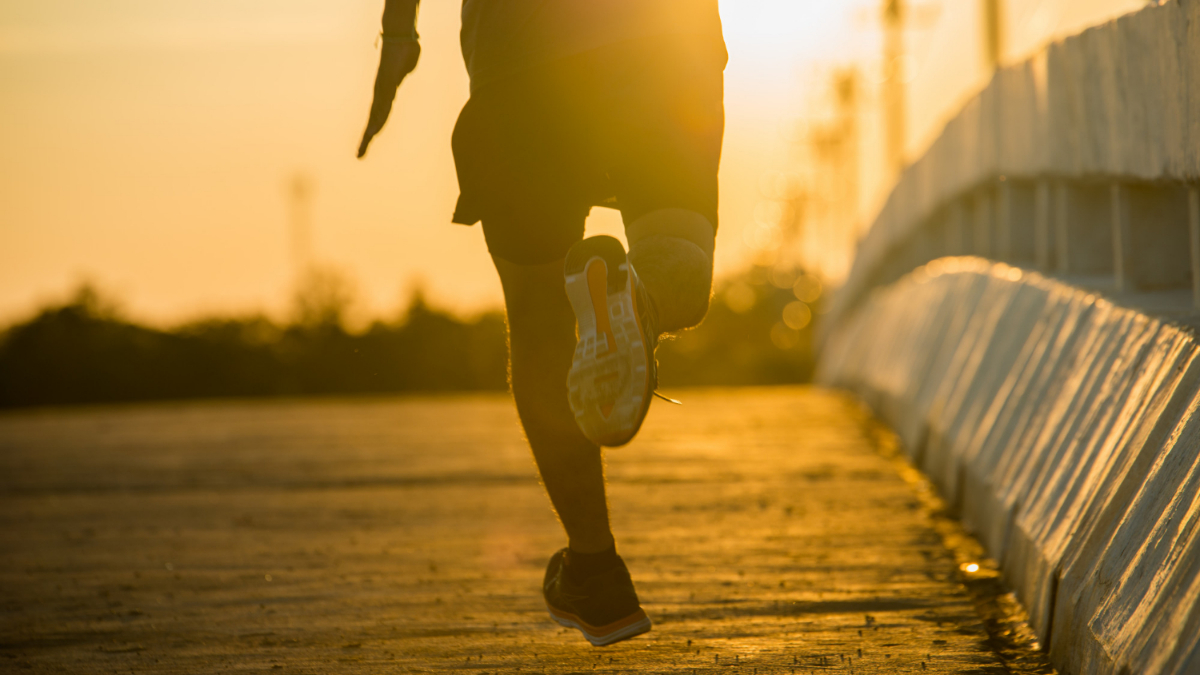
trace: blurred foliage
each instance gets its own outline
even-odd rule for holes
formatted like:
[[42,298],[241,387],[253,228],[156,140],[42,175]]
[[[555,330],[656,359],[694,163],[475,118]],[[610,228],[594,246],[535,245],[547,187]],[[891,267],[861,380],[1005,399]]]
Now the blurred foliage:
[[[63,305],[51,307],[0,334],[0,407],[214,397],[244,397],[498,390],[506,389],[506,348],[504,316],[497,311],[466,319],[430,306],[418,290],[399,320],[375,322],[356,332],[345,327],[347,309],[353,304],[353,286],[328,270],[310,276],[299,283],[292,322],[283,325],[263,315],[206,318],[166,330],[139,325],[123,317],[117,306],[85,284]],[[813,277],[788,271],[756,268],[719,286],[704,324],[663,341],[659,350],[660,386],[781,384],[807,381],[813,366],[810,304],[819,303],[820,283]]]
[[467,321],[428,306],[418,293],[401,319],[393,323],[377,321],[361,332],[350,333],[343,324],[344,308],[310,303],[318,312],[301,311],[298,322],[282,326],[263,316],[206,319],[165,331],[132,324],[103,304],[94,290],[85,286],[65,305],[46,309],[29,321],[9,328],[0,340],[0,407],[205,397],[356,394],[382,392],[500,390],[506,387],[506,354],[504,316],[496,311]]
[[814,310],[820,305],[821,283],[813,276],[785,268],[754,267],[748,272],[717,285],[707,317],[700,326],[665,339],[658,349],[660,390],[681,386],[726,386],[788,384],[810,381],[814,367],[813,330]]

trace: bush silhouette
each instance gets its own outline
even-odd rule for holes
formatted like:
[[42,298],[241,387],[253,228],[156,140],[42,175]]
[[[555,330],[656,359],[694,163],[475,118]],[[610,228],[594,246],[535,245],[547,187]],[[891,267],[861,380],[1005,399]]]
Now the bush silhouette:
[[[343,282],[327,275],[310,278],[297,297],[294,321],[284,326],[263,315],[207,318],[164,331],[129,321],[94,288],[84,285],[63,305],[45,308],[32,318],[7,329],[0,338],[0,407],[101,403],[192,398],[374,394],[408,392],[503,391],[506,387],[506,343],[503,313],[493,311],[467,320],[429,305],[418,290],[400,319],[393,322],[377,321],[357,333],[345,328],[345,315],[353,297]],[[719,288],[704,324],[663,342],[658,352],[661,386],[786,384],[807,381],[812,371],[811,327],[782,330],[781,317],[788,305],[797,303],[791,289],[767,282],[768,272],[759,267]],[[788,342],[777,340],[781,330]]]

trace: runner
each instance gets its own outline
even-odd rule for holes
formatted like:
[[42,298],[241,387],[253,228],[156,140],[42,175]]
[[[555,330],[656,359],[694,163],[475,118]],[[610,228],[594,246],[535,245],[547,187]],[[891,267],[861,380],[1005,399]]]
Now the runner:
[[[453,221],[470,226],[479,221],[503,287],[508,321],[511,389],[546,490],[566,532],[569,545],[552,556],[542,587],[548,610],[558,623],[579,629],[593,645],[607,645],[650,630],[626,565],[617,553],[609,522],[601,447],[626,445],[641,427],[657,385],[655,350],[660,335],[697,325],[708,312],[718,204],[717,173],[724,129],[723,72],[727,58],[716,0],[465,0],[462,9],[462,50],[471,81],[471,95],[458,120],[452,142],[461,193]],[[416,66],[420,52],[416,23],[418,0],[387,0],[383,16],[382,51],[369,121],[357,154],[361,158],[387,119],[398,85]],[[612,237],[583,238],[585,219],[593,205],[620,209],[630,250]]]

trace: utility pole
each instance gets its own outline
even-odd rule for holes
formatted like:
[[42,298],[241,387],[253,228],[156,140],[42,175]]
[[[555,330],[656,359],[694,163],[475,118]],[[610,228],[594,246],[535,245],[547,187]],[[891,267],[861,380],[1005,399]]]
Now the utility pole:
[[860,87],[858,70],[848,69],[837,74],[835,80],[836,103],[838,112],[837,116],[841,139],[839,171],[843,178],[842,217],[844,225],[851,231],[856,224],[859,205],[859,191],[860,175],[858,122]]
[[990,73],[994,71],[1000,67],[1004,51],[1004,35],[1002,22],[1003,12],[1003,0],[983,0],[982,14],[983,18],[985,61]]
[[896,177],[906,167],[905,150],[907,135],[907,101],[906,90],[909,74],[905,72],[907,63],[904,39],[905,31],[914,25],[923,26],[930,24],[940,12],[940,6],[936,2],[914,5],[906,0],[883,0],[880,16],[883,27],[883,89],[882,93],[886,158],[886,168]]
[[[859,122],[861,87],[859,71],[851,68],[835,74],[834,88],[836,99],[839,143],[836,173],[840,179],[833,225],[836,229],[828,235],[831,244],[848,252],[852,251],[859,236],[860,180],[860,155]],[[845,264],[848,273],[849,260]]]
[[298,172],[289,180],[288,189],[290,216],[289,228],[294,278],[299,281],[312,267],[312,229],[311,206],[313,187],[311,179],[303,173]]
[[886,158],[888,170],[897,176],[905,167],[904,149],[906,140],[906,103],[903,38],[907,11],[905,0],[884,0],[882,15],[884,31],[884,76],[883,91]]

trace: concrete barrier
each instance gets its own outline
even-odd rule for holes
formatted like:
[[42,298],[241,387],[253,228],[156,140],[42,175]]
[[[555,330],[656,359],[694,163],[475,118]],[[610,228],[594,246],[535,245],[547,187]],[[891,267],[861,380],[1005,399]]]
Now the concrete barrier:
[[1193,332],[1034,272],[974,257],[936,259],[887,286],[876,288],[828,331],[817,377],[822,383],[853,389],[898,431],[912,460],[923,469],[1000,564],[1005,576],[1029,611],[1031,623],[1057,666],[1063,673],[1200,673],[1200,414],[1200,355]]
[[1183,290],[1181,309],[1200,308],[1200,106],[1200,0],[1168,0],[1051,44],[1029,60],[1000,69],[987,86],[950,121],[928,151],[905,171],[860,246],[851,273],[830,307],[834,321],[864,299],[873,287],[891,282],[919,265],[946,255],[976,255],[1074,278],[1077,283],[1108,292]]
[[913,462],[925,471],[1002,567],[1054,662],[1064,673],[1200,673],[1200,362],[1193,333],[1200,291],[1200,0],[1167,0],[1047,46],[1030,60],[998,70],[988,85],[953,118],[926,153],[906,170],[859,247],[849,278],[834,296],[822,333],[821,382],[853,389],[898,431]]

